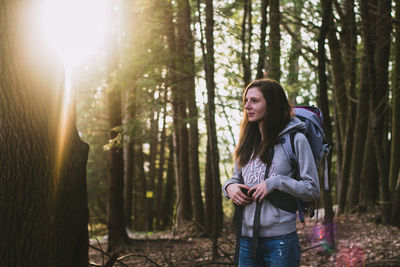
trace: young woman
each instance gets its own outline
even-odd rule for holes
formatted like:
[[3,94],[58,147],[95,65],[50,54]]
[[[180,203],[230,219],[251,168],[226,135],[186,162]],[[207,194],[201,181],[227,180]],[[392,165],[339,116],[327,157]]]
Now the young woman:
[[[319,197],[319,185],[317,169],[310,146],[304,134],[300,133],[295,134],[294,143],[295,151],[298,158],[298,171],[300,179],[296,180],[290,163],[280,141],[283,134],[293,129],[304,130],[305,124],[294,116],[284,90],[278,82],[268,79],[254,81],[248,85],[243,94],[244,113],[240,128],[240,138],[234,154],[235,166],[232,178],[223,185],[223,191],[226,197],[230,198],[235,204],[244,207],[240,243],[239,266],[299,266],[300,260],[300,247],[296,230],[296,213],[289,212],[278,208],[268,201],[268,195],[277,190],[287,193],[299,199],[306,201],[314,200]],[[255,258],[251,255],[254,217],[257,202],[261,203],[258,239]],[[268,166],[269,167],[268,176],[264,175]],[[244,190],[248,190],[247,195]]]

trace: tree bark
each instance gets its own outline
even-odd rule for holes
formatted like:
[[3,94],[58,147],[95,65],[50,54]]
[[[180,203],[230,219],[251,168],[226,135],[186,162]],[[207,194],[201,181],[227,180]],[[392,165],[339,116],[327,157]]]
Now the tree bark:
[[175,86],[172,94],[176,112],[175,119],[176,140],[175,145],[179,145],[173,149],[177,152],[178,162],[177,187],[179,188],[177,194],[178,198],[177,221],[179,226],[192,219],[192,214],[191,195],[189,173],[189,153],[188,149],[189,145],[188,134],[188,129],[186,125],[188,116],[187,113],[188,96],[189,98],[188,90],[193,89],[187,87],[189,77],[187,76],[192,74],[192,64],[188,60],[192,55],[191,47],[192,35],[190,28],[191,23],[190,18],[190,6],[188,0],[178,0],[177,3],[178,8],[177,17],[177,31],[176,48],[179,53],[175,53],[176,56],[177,78],[180,82]]
[[400,227],[400,170],[399,173],[397,180],[397,183],[394,194],[393,200],[393,204],[391,216],[391,224],[395,226]]
[[[391,143],[390,169],[389,176],[389,182],[390,188],[394,190],[393,202],[391,218],[391,224],[400,227],[400,121],[399,123],[400,117],[400,25],[397,23],[395,23],[395,45],[394,43],[395,59],[394,74],[392,94],[392,120]],[[396,0],[395,3],[396,18],[399,19],[400,17],[400,1]],[[398,173],[396,178],[396,172]]]
[[110,135],[110,139],[113,140],[113,144],[111,144],[110,151],[111,162],[109,171],[109,175],[108,193],[109,197],[108,206],[108,246],[107,250],[110,252],[121,250],[127,239],[127,234],[125,229],[124,206],[124,201],[123,197],[124,189],[124,174],[122,140],[122,134],[120,128],[122,124],[121,103],[121,91],[119,87],[111,81],[109,82],[110,90],[108,93],[109,109]]
[[[397,181],[398,176],[397,175],[400,169],[400,27],[399,23],[394,23],[395,28],[394,59],[394,65],[392,93],[392,118],[391,141],[390,170],[389,175],[389,184],[392,191],[396,187]],[[396,5],[395,7],[397,20],[400,20],[400,1],[395,0]]]
[[357,113],[355,123],[354,135],[352,149],[353,151],[351,161],[351,168],[349,186],[347,198],[347,203],[348,209],[352,209],[358,205],[360,200],[360,186],[362,167],[366,168],[367,167],[362,165],[363,161],[361,160],[365,150],[365,145],[367,137],[368,128],[369,108],[368,102],[369,102],[368,74],[366,58],[366,55],[364,54],[361,61],[360,88],[360,92],[358,100]]
[[187,71],[185,81],[185,89],[188,93],[187,96],[189,119],[189,174],[191,197],[191,201],[193,209],[193,219],[195,220],[198,231],[202,231],[204,227],[204,206],[202,198],[199,164],[199,142],[198,119],[198,112],[196,100],[195,81],[196,70],[195,72],[194,40],[190,26],[192,25],[190,7],[188,3],[185,9],[186,25],[185,29],[187,41],[186,52],[185,51],[186,57]]
[[[338,159],[336,163],[341,165],[339,175],[340,179],[339,188],[339,213],[343,212],[345,208],[348,183],[348,175],[344,175],[344,154],[352,150],[346,149],[346,138],[349,137],[348,147],[351,144],[352,138],[348,131],[346,133],[346,115],[348,111],[348,101],[346,85],[346,66],[343,60],[343,54],[341,50],[340,43],[336,35],[336,27],[333,18],[333,14],[330,15],[329,22],[329,29],[328,36],[331,58],[333,81],[334,87],[333,92],[336,115],[336,122],[335,124],[338,131],[336,135],[337,142],[336,144],[339,148],[336,154]],[[347,159],[349,155],[347,154]]]
[[143,140],[140,138],[136,138],[134,146],[134,156],[135,160],[134,169],[135,176],[134,177],[134,222],[134,229],[141,231],[146,231],[146,209],[147,211],[146,202],[146,191],[147,187],[146,178],[146,174],[144,168],[145,161],[143,151]]
[[[288,64],[289,62],[287,81],[287,93],[291,104],[294,105],[296,104],[296,98],[299,92],[298,88],[300,88],[299,79],[299,72],[300,68],[299,63],[299,59],[301,55],[301,49],[300,45],[301,37],[301,28],[302,28],[301,24],[294,24],[292,29],[290,31],[294,34],[298,34],[298,37],[291,36],[291,45],[289,55]],[[304,5],[304,1],[295,1],[293,9],[294,14],[301,14]]]
[[[367,76],[368,74],[369,100],[369,118],[367,135],[363,160],[361,178],[361,193],[360,198],[361,210],[365,209],[367,205],[377,200],[379,191],[375,189],[380,187],[377,178],[379,176],[377,168],[377,162],[376,155],[374,151],[374,139],[371,126],[372,122],[371,110],[374,108],[371,106],[372,90],[376,90],[371,82],[371,81],[375,79],[375,72],[373,67],[375,64],[373,56],[375,52],[375,42],[376,38],[375,33],[371,28],[370,21],[375,21],[378,19],[373,15],[377,13],[376,9],[377,1],[364,1],[360,2],[362,22],[362,37],[364,41],[363,51],[366,56],[368,71]],[[372,12],[368,12],[370,8]],[[368,64],[374,64],[371,66]]]
[[251,11],[252,13],[251,4],[251,0],[243,0],[244,10],[242,23],[241,36],[242,50],[241,57],[241,61],[243,69],[243,81],[245,86],[250,83],[252,78],[251,71],[251,58],[250,60],[251,52],[250,54],[251,48],[251,42],[252,38],[251,34],[252,32]]
[[389,63],[392,27],[391,8],[391,0],[380,0],[378,3],[378,14],[379,18],[376,30],[377,41],[375,53],[376,73],[376,86],[371,93],[374,110],[372,113],[373,118],[372,127],[373,127],[375,150],[377,157],[377,161],[379,176],[380,199],[382,204],[382,218],[384,222],[390,222],[391,204],[391,196],[389,186],[389,174],[388,169],[389,165],[388,154],[388,141],[387,136],[388,130],[386,121],[388,117],[388,112],[389,70]]
[[[376,156],[374,150],[374,140],[371,127],[368,127],[367,134],[362,162],[361,178],[360,183],[360,210],[365,211],[368,205],[377,201],[379,197],[379,190],[376,189],[379,188],[379,185],[377,177],[379,176],[377,168],[376,160]],[[368,126],[371,122],[371,115],[369,115],[369,121]]]
[[[385,151],[384,130],[385,111],[387,104],[386,96],[388,85],[388,71],[387,73],[390,45],[390,35],[391,31],[390,16],[391,1],[382,0],[378,1],[377,10],[378,18],[373,28],[370,23],[370,19],[371,5],[365,0],[361,2],[361,10],[362,22],[365,40],[366,51],[368,51],[368,67],[369,81],[371,90],[370,97],[371,127],[374,140],[374,145],[378,171],[379,175],[379,187],[380,197],[382,204],[381,214],[383,222],[389,222],[390,212],[390,193],[388,185],[388,175]],[[376,32],[376,46],[374,50],[373,40],[371,33]]]
[[166,110],[167,98],[167,94],[165,91],[164,96],[163,121],[160,139],[159,162],[158,170],[157,175],[157,188],[155,197],[156,213],[157,213],[156,218],[157,218],[156,223],[156,229],[161,229],[162,225],[163,215],[163,208],[162,210],[163,203],[163,199],[165,186],[164,179],[165,152],[166,150],[165,148],[167,140],[166,131],[166,117],[167,115]]
[[174,212],[173,211],[174,205],[176,198],[175,182],[174,173],[174,153],[173,138],[171,134],[168,138],[168,148],[169,146],[168,162],[166,182],[162,208],[163,212],[162,226],[165,229],[170,226],[172,226],[174,222],[173,217]]
[[266,54],[266,39],[267,19],[267,9],[269,4],[269,0],[261,0],[261,13],[260,34],[260,48],[258,54],[257,71],[256,75],[256,79],[260,79],[264,77],[265,70]]
[[[322,23],[318,39],[318,66],[319,88],[319,95],[318,104],[321,108],[321,110],[324,115],[324,130],[326,137],[328,143],[332,144],[332,130],[328,99],[328,87],[326,73],[326,57],[325,42],[329,29],[329,18],[332,14],[332,0],[322,0]],[[327,229],[328,240],[331,247],[335,246],[334,232],[333,230],[334,214],[332,206],[331,185],[329,185],[329,190],[325,189],[321,190],[325,212],[324,224]],[[328,159],[328,174],[331,175],[331,169],[332,153],[327,155]]]
[[[357,57],[356,58],[357,50],[357,27],[355,19],[354,4],[354,0],[346,0],[344,4],[344,14],[342,20],[343,21],[342,26],[341,40],[342,44],[344,69],[345,69],[345,77],[347,101],[346,121],[342,123],[345,128],[345,134],[342,138],[343,142],[343,147],[341,175],[342,180],[346,180],[349,185],[351,166],[352,168],[351,161],[353,149],[354,126],[358,121],[355,121],[356,108],[356,79]],[[342,187],[341,193],[348,193],[348,185],[345,191]],[[348,206],[346,202],[346,209],[353,208]]]
[[267,77],[274,79],[279,82],[281,77],[280,62],[280,57],[281,53],[280,46],[281,48],[280,40],[281,42],[280,27],[281,21],[280,4],[280,0],[270,0],[270,22],[269,20],[270,29],[268,49],[268,60]]
[[150,120],[151,129],[150,130],[150,147],[149,162],[149,166],[148,179],[146,189],[146,215],[147,219],[146,228],[149,231],[153,231],[154,227],[154,215],[155,211],[154,206],[155,186],[156,164],[156,159],[158,151],[159,118],[159,112],[155,113],[157,114],[152,114]]
[[133,99],[131,98],[132,93],[128,91],[125,94],[125,115],[123,124],[125,128],[124,133],[124,140],[123,144],[124,152],[123,150],[124,162],[124,208],[125,226],[130,228],[132,225],[133,195],[133,188],[134,166],[134,143],[133,139],[132,134],[127,126],[131,123],[135,115],[134,116]]
[[217,245],[218,239],[222,225],[222,206],[220,177],[219,168],[219,161],[218,144],[215,119],[215,92],[214,69],[214,40],[213,36],[214,24],[214,18],[213,14],[214,10],[213,5],[213,0],[206,0],[206,25],[205,29],[206,35],[206,47],[207,51],[205,55],[205,64],[207,96],[206,118],[207,130],[207,143],[210,148],[209,158],[205,160],[210,163],[209,165],[211,175],[207,175],[206,178],[212,181],[207,183],[212,186],[210,188],[206,187],[207,194],[206,195],[206,199],[207,207],[212,206],[212,209],[207,209],[206,219],[207,217],[206,229],[213,241],[213,257],[217,257]]
[[80,140],[71,108],[64,97],[63,80],[63,70],[60,63],[55,57],[38,32],[31,30],[35,22],[30,20],[29,1],[1,1],[0,6],[0,24],[2,28],[0,36],[0,168],[0,235],[0,266],[88,266],[88,212],[86,182],[86,167],[88,152],[88,145]]
[[133,163],[134,159],[133,154],[133,149],[134,143],[131,139],[131,137],[126,137],[124,140],[124,183],[124,210],[125,226],[129,228],[132,227],[132,223],[133,195],[133,170],[134,166]]

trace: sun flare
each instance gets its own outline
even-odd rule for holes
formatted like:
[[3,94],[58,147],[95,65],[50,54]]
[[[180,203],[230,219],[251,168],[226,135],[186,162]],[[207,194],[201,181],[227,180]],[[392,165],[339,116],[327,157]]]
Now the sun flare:
[[54,49],[65,65],[74,66],[81,63],[95,52],[104,43],[105,35],[108,25],[108,17],[107,0],[43,0],[39,12],[40,23],[44,33],[46,40],[50,45]]
[[[105,40],[108,29],[108,15],[110,11],[108,7],[110,0],[41,0],[39,4],[35,6],[35,15],[37,19],[35,21],[39,27],[37,30],[37,36],[35,41],[47,48],[51,49],[57,55],[64,65],[64,89],[62,93],[62,102],[60,107],[60,116],[58,119],[58,138],[54,170],[55,170],[55,177],[61,176],[61,169],[66,142],[68,138],[68,129],[72,119],[74,118],[73,81],[72,73],[74,69],[91,57],[105,48]],[[57,188],[57,177],[56,180],[55,188]]]

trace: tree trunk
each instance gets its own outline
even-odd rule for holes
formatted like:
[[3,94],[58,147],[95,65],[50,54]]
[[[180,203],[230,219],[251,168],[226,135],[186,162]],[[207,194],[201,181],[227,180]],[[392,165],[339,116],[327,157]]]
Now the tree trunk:
[[187,79],[191,79],[192,71],[192,67],[191,60],[187,61],[192,55],[191,46],[192,48],[192,33],[190,29],[191,22],[190,19],[190,6],[188,0],[176,0],[178,6],[177,21],[177,33],[176,46],[178,53],[176,53],[177,80],[181,81],[174,88],[174,92],[172,93],[174,101],[173,102],[176,108],[175,122],[176,140],[175,145],[179,145],[175,149],[178,156],[178,177],[177,175],[178,198],[177,219],[178,225],[182,225],[186,221],[190,221],[192,218],[191,192],[190,188],[189,169],[189,153],[188,149],[189,145],[188,134],[188,130],[186,124],[188,116],[187,111],[188,98],[189,96],[188,91],[194,89],[187,87]]
[[[182,191],[181,184],[179,180],[180,175],[179,174],[181,168],[180,158],[180,145],[178,128],[179,129],[178,96],[179,94],[177,86],[178,86],[177,64],[178,58],[177,54],[178,48],[175,33],[175,24],[174,20],[173,7],[171,1],[163,1],[165,4],[165,18],[166,32],[169,54],[170,52],[170,63],[168,71],[168,78],[171,90],[171,98],[173,113],[173,122],[174,130],[171,134],[170,139],[171,148],[170,148],[171,158],[169,158],[167,178],[167,184],[172,174],[174,178],[174,182],[170,181],[170,185],[175,184],[177,202],[176,213],[178,224],[182,224],[183,218],[182,210],[183,210],[180,193]],[[171,221],[168,217],[164,217],[163,226],[165,226]],[[169,190],[168,185],[166,185],[166,192]]]
[[257,70],[256,79],[260,79],[264,77],[265,70],[266,54],[266,44],[265,46],[266,40],[267,19],[267,9],[269,4],[269,0],[261,0],[261,13],[260,34],[260,47],[258,55]]
[[199,157],[199,142],[198,119],[198,113],[196,100],[195,81],[196,70],[195,72],[194,39],[191,30],[191,13],[189,4],[187,2],[187,7],[185,8],[186,24],[185,30],[186,44],[185,56],[187,65],[185,81],[184,82],[185,90],[187,90],[187,96],[189,119],[189,173],[191,200],[193,208],[193,219],[195,220],[198,231],[201,231],[204,226],[204,207],[202,197],[200,182]]
[[174,205],[176,198],[175,182],[174,171],[174,152],[173,139],[171,134],[168,138],[168,146],[169,150],[168,159],[168,163],[166,181],[165,190],[162,207],[163,213],[162,225],[164,229],[174,224],[173,223]]
[[342,145],[342,142],[345,135],[345,131],[347,108],[347,100],[346,87],[345,66],[343,62],[343,56],[340,48],[340,44],[337,38],[336,34],[337,30],[333,20],[333,14],[332,14],[329,22],[330,28],[328,34],[328,42],[330,50],[331,58],[333,80],[334,90],[333,89],[334,102],[336,107],[338,130],[339,128],[339,137],[340,145]]
[[[392,119],[391,142],[390,168],[389,177],[389,184],[391,189],[393,190],[397,183],[397,174],[400,169],[400,27],[399,23],[394,23],[395,29],[395,38],[394,51],[395,55],[394,61],[395,61],[394,65],[392,93]],[[396,12],[396,17],[398,21],[400,18],[400,1],[397,0],[395,8]]]
[[[368,205],[377,201],[379,197],[379,190],[376,189],[379,188],[378,177],[379,176],[376,163],[376,156],[374,151],[374,147],[372,131],[371,127],[368,127],[367,134],[362,162],[362,166],[360,184],[360,210],[365,211]],[[370,117],[368,125],[370,125]],[[368,116],[371,117],[371,115]]]
[[133,154],[133,148],[134,144],[130,137],[126,136],[124,140],[124,150],[123,155],[124,153],[124,210],[125,226],[131,229],[132,225],[133,193],[133,167],[134,167],[133,163],[134,159]]
[[124,205],[123,192],[124,194],[124,178],[123,151],[121,142],[122,134],[120,128],[122,124],[121,103],[121,89],[111,81],[109,84],[111,90],[108,92],[110,131],[110,139],[114,141],[110,148],[110,153],[111,161],[109,173],[110,176],[108,192],[109,197],[108,206],[108,248],[107,250],[111,252],[120,250],[127,239],[127,234],[125,230]]
[[134,228],[139,231],[146,231],[146,209],[147,211],[146,202],[146,190],[147,186],[146,181],[146,174],[144,168],[144,164],[145,160],[144,159],[142,139],[138,138],[135,140],[134,151],[134,159],[135,157],[134,171],[135,174],[134,179]]
[[268,54],[268,62],[267,77],[274,79],[279,82],[281,74],[280,65],[280,59],[281,49],[280,51],[281,43],[280,45],[281,37],[280,32],[281,16],[279,8],[280,8],[280,0],[270,0],[270,19],[269,23],[270,27]]
[[389,80],[389,63],[392,27],[391,8],[391,0],[380,0],[378,3],[378,14],[379,18],[376,30],[377,40],[375,53],[376,73],[376,86],[371,94],[373,103],[374,111],[372,115],[374,119],[372,124],[374,136],[375,151],[377,156],[377,162],[379,174],[380,192],[380,198],[382,202],[382,218],[384,222],[390,222],[391,204],[391,196],[389,186],[389,174],[388,170],[389,166],[388,153],[388,138],[387,140],[388,133],[387,124],[385,121],[388,117],[388,102]]
[[[294,24],[292,29],[290,31],[293,33],[298,34],[298,37],[291,36],[291,44],[288,61],[289,65],[288,67],[287,86],[287,93],[291,104],[294,105],[296,104],[296,98],[299,92],[298,88],[300,88],[299,79],[299,72],[300,68],[299,64],[299,60],[301,53],[301,48],[299,42],[301,39],[301,24]],[[293,9],[294,14],[301,14],[304,5],[304,1],[295,1]]]
[[366,64],[368,68],[369,105],[369,119],[367,135],[363,160],[361,178],[361,192],[360,199],[361,209],[365,209],[367,205],[374,201],[376,201],[378,197],[378,192],[379,185],[377,177],[379,176],[377,168],[377,162],[376,155],[374,151],[374,139],[371,126],[372,122],[372,116],[371,111],[375,108],[371,105],[372,91],[377,89],[371,81],[375,80],[374,62],[375,44],[376,36],[370,24],[371,21],[375,21],[378,19],[373,15],[377,13],[376,9],[377,1],[361,1],[360,6],[362,21],[362,35],[364,42],[363,50],[367,60]]
[[333,20],[333,14],[330,15],[329,22],[328,40],[330,50],[331,58],[333,81],[334,87],[333,92],[336,116],[335,117],[336,121],[335,125],[338,130],[336,136],[337,141],[336,144],[339,148],[336,154],[338,159],[336,163],[340,165],[338,176],[340,177],[339,190],[339,213],[343,212],[345,207],[348,184],[348,176],[344,174],[343,170],[344,156],[343,152],[351,150],[345,148],[346,137],[349,137],[348,144],[349,146],[352,139],[348,131],[346,133],[346,123],[347,105],[348,101],[346,90],[346,86],[345,65],[343,61],[343,55],[341,50],[339,41],[336,35],[336,27]]
[[207,181],[205,182],[211,187],[206,186],[206,190],[210,190],[206,196],[207,207],[212,207],[211,209],[207,209],[207,213],[206,215],[207,221],[206,225],[207,231],[213,241],[213,257],[217,257],[217,243],[219,234],[222,227],[222,202],[220,188],[221,188],[219,170],[219,162],[218,145],[215,120],[215,92],[214,69],[214,43],[213,32],[214,28],[213,7],[213,0],[206,0],[206,25],[205,29],[206,35],[206,44],[207,52],[205,55],[205,64],[207,97],[206,118],[207,130],[207,144],[210,148],[207,161],[209,162],[210,174],[206,176],[206,179],[210,179],[211,182]]
[[125,126],[132,122],[134,115],[134,110],[131,97],[132,93],[127,90],[125,100],[125,117],[123,123],[125,127],[124,134],[124,140],[123,144],[124,150],[123,152],[124,156],[124,208],[125,226],[130,228],[132,225],[133,193],[133,187],[134,165],[134,143],[133,139],[132,134],[129,130],[129,127]]
[[156,160],[158,149],[159,117],[159,112],[156,114],[152,114],[150,120],[150,145],[149,164],[148,179],[146,189],[146,214],[147,220],[146,227],[147,231],[153,231],[154,227],[154,212],[155,214],[154,205],[155,180],[156,168]]
[[358,102],[357,113],[355,123],[354,135],[352,149],[353,151],[351,161],[351,168],[349,186],[347,198],[347,204],[348,208],[352,209],[358,205],[360,200],[360,185],[362,168],[367,166],[363,166],[362,156],[364,155],[364,152],[368,129],[368,113],[369,107],[368,103],[369,101],[368,74],[366,58],[365,53],[361,60],[360,91]]
[[[397,22],[395,25],[395,45],[394,49],[395,53],[395,59],[394,74],[392,94],[392,120],[391,143],[390,171],[389,176],[389,180],[390,188],[394,190],[393,202],[391,218],[391,224],[400,227],[400,121],[400,65],[400,26]],[[400,1],[396,0],[395,3],[396,18],[399,19],[400,17]],[[398,173],[396,178],[396,172]]]
[[167,113],[166,109],[167,99],[167,93],[165,92],[164,98],[163,119],[163,124],[161,132],[160,140],[159,161],[159,165],[157,175],[157,188],[155,198],[157,218],[156,223],[156,229],[160,230],[162,226],[163,215],[163,211],[162,207],[163,205],[164,187],[165,189],[164,180],[164,175],[165,155],[166,137],[167,139],[166,132],[166,119]]
[[[332,128],[329,110],[328,95],[328,89],[326,73],[326,57],[325,42],[329,29],[329,18],[332,14],[332,0],[324,0],[322,3],[322,23],[318,39],[318,65],[319,87],[319,99],[318,103],[324,116],[324,129],[328,143],[332,144]],[[329,184],[329,190],[325,189],[321,190],[325,212],[324,224],[327,228],[328,240],[331,247],[335,247],[334,233],[333,229],[334,225],[334,214],[332,206],[331,186]],[[331,175],[331,167],[332,153],[327,155],[328,159],[328,174]]]
[[0,24],[2,28],[0,36],[0,165],[0,236],[0,266],[88,266],[88,212],[86,182],[86,166],[89,146],[80,140],[71,109],[64,97],[63,80],[63,71],[60,64],[37,32],[31,33],[31,27],[37,22],[26,20],[31,17],[28,11],[28,1],[1,1],[0,6]]
[[[356,76],[357,60],[356,56],[357,52],[357,32],[354,9],[354,0],[346,0],[344,4],[344,11],[341,36],[343,61],[345,72],[345,77],[347,101],[346,120],[342,125],[345,126],[345,134],[342,138],[343,142],[343,147],[341,175],[343,180],[347,180],[347,184],[349,184],[350,171],[352,166],[351,163],[353,143],[356,108],[355,98],[356,100]],[[346,190],[341,190],[342,193],[348,193],[348,185]],[[346,206],[347,210],[353,207]]]
[[[369,79],[371,91],[370,96],[370,109],[372,120],[371,124],[374,141],[375,152],[379,176],[380,197],[382,204],[381,214],[383,222],[389,222],[390,214],[390,193],[388,185],[388,174],[386,161],[384,136],[385,131],[384,127],[385,113],[387,102],[385,98],[388,88],[388,64],[390,48],[390,40],[391,26],[390,17],[391,1],[383,0],[378,2],[378,20],[371,28],[369,13],[371,8],[366,1],[361,1],[361,11],[363,27],[365,39],[365,45],[369,55],[368,68]],[[371,32],[376,32],[376,47],[374,50]]]
[[250,60],[251,52],[250,54],[251,48],[251,41],[252,37],[251,34],[252,30],[251,13],[252,12],[251,5],[251,0],[243,0],[244,10],[242,23],[241,36],[242,50],[241,57],[241,61],[243,69],[243,81],[245,86],[250,83],[252,78],[251,71],[251,58]]
[[395,226],[400,227],[400,170],[399,173],[397,180],[397,183],[394,194],[393,200],[393,204],[391,216],[391,224]]

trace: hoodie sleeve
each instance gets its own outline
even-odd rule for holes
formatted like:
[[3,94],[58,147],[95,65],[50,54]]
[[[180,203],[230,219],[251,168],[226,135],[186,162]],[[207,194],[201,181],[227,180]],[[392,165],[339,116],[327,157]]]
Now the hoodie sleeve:
[[229,197],[226,190],[227,186],[234,183],[239,183],[243,184],[242,172],[240,168],[239,169],[236,163],[235,164],[235,165],[232,177],[224,183],[222,189],[225,196],[225,197],[229,198]]
[[304,134],[296,134],[294,142],[295,147],[296,155],[298,159],[299,175],[300,176],[299,180],[294,179],[294,178],[282,175],[279,175],[271,177],[266,180],[268,193],[274,190],[279,190],[290,194],[304,201],[312,201],[318,198],[320,194],[319,181],[317,168],[314,159],[309,143]]

